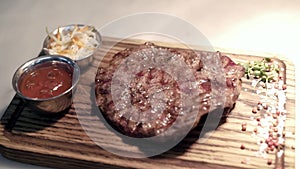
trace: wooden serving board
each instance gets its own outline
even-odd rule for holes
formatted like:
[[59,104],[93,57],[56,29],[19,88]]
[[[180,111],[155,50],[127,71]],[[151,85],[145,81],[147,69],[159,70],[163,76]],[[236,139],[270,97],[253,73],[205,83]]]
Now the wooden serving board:
[[[21,100],[16,96],[14,97],[1,120],[0,129],[0,151],[3,156],[17,161],[56,168],[145,168],[249,168],[273,168],[280,166],[287,168],[295,168],[295,154],[294,150],[295,138],[295,72],[293,63],[284,58],[281,66],[286,67],[284,74],[286,79],[287,89],[287,100],[286,104],[287,114],[287,118],[285,122],[285,128],[286,132],[285,141],[284,154],[282,159],[277,159],[274,151],[267,154],[267,158],[272,160],[272,164],[267,165],[267,159],[257,156],[258,146],[257,141],[252,135],[251,117],[254,115],[251,112],[253,106],[257,104],[257,99],[250,81],[243,77],[243,88],[235,107],[225,121],[214,131],[209,131],[210,137],[206,138],[199,138],[199,133],[201,126],[195,129],[182,141],[176,146],[163,154],[147,158],[131,158],[119,156],[111,153],[105,150],[93,142],[86,130],[103,135],[109,135],[105,126],[97,126],[93,121],[98,118],[93,109],[89,109],[89,104],[95,101],[90,97],[81,97],[75,100],[76,106],[72,105],[71,109],[61,114],[49,116],[33,111],[25,106],[19,115],[15,113],[20,110]],[[103,45],[96,53],[92,66],[84,71],[82,75],[81,82],[82,86],[89,86],[92,90],[96,71],[102,55],[112,55],[126,48],[132,47],[145,42],[137,40],[127,40],[117,43],[116,39],[110,38],[104,38]],[[260,60],[262,57],[243,54],[228,53],[221,51],[237,62],[247,62],[250,60]],[[84,128],[78,119],[78,115],[77,111],[86,112],[87,116],[81,114],[81,118],[85,118],[90,120],[90,126]],[[250,124],[246,131],[241,131],[241,125],[244,121]],[[185,47],[167,43],[155,44],[170,47]],[[81,90],[79,85],[79,91],[82,91],[81,96],[88,95],[94,91]],[[118,140],[111,140],[108,144],[118,147]],[[241,150],[241,144],[245,145],[245,149]],[[194,47],[197,51],[203,49]],[[125,146],[123,151],[128,151]]]

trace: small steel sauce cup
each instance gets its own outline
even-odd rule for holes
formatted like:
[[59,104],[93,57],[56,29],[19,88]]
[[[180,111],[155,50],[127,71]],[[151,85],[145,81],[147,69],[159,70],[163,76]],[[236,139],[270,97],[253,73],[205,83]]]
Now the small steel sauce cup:
[[[66,34],[71,32],[76,28],[74,27],[81,28],[82,28],[86,26],[90,28],[95,35],[96,40],[98,43],[98,44],[90,54],[82,56],[80,56],[77,58],[73,59],[79,66],[81,69],[85,69],[86,68],[92,63],[94,58],[93,55],[102,44],[102,38],[100,34],[93,26],[80,24],[72,24],[70,25],[62,26],[56,29],[49,33],[49,34],[54,36],[56,35],[58,31],[62,34]],[[45,39],[43,43],[43,50],[47,55],[51,55],[54,54],[49,51],[49,44],[51,43],[49,35],[45,38]],[[60,54],[58,55],[62,55],[64,54]],[[56,55],[55,53],[54,55]]]
[[[76,86],[79,80],[80,74],[80,70],[78,65],[71,59],[63,56],[53,55],[46,55],[29,60],[18,68],[15,73],[12,80],[12,85],[17,94],[22,98],[28,107],[35,110],[43,112],[52,113],[56,113],[61,112],[69,108],[72,103],[72,93],[76,90]],[[54,65],[59,66],[67,71],[69,71],[72,76],[72,86],[60,94],[52,97],[46,98],[31,98],[27,96],[23,95],[23,94],[20,90],[19,85],[21,81],[23,76],[31,70],[44,66],[52,66]]]

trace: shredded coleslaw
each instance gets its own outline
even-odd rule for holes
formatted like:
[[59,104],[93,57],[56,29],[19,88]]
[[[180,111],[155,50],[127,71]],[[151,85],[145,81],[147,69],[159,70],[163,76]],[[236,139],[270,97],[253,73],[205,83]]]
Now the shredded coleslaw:
[[65,29],[61,27],[58,28],[56,32],[50,33],[49,32],[47,28],[46,27],[46,31],[49,37],[49,42],[46,49],[51,55],[61,55],[66,56],[74,60],[79,60],[86,56],[91,55],[98,46],[99,44],[96,33],[93,31],[95,27],[89,26],[81,26],[75,25],[73,28],[69,29]]

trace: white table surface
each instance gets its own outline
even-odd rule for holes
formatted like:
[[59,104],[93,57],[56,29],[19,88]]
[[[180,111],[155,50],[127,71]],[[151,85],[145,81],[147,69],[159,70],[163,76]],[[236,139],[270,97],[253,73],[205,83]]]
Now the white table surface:
[[[43,40],[46,36],[45,29],[46,26],[53,29],[59,26],[74,23],[84,23],[93,25],[100,28],[114,20],[124,16],[140,12],[163,12],[184,19],[193,25],[206,36],[212,45],[217,47],[250,51],[272,53],[281,55],[293,60],[295,64],[299,63],[297,59],[300,55],[300,0],[187,0],[118,0],[59,0],[55,1],[45,0],[0,0],[0,52],[1,50],[0,73],[1,80],[0,87],[0,115],[1,117],[15,93],[11,86],[11,79],[16,68],[23,63],[31,58],[35,57],[40,52]],[[0,156],[0,169],[24,168],[37,169],[44,168],[20,163],[8,160]],[[299,103],[299,94],[297,91],[297,103]],[[300,168],[296,162],[296,168]],[[296,135],[298,130],[299,126],[297,126]],[[296,156],[299,154],[297,149]],[[296,67],[296,73],[299,68]]]

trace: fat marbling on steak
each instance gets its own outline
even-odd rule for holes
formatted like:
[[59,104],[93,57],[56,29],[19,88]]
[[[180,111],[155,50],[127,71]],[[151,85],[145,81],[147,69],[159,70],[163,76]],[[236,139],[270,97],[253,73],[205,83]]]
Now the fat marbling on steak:
[[[230,58],[219,53],[195,51],[191,50],[175,48],[169,48],[157,46],[152,43],[146,43],[135,47],[126,49],[113,55],[107,66],[103,66],[99,65],[95,80],[95,86],[96,102],[103,115],[110,124],[120,132],[128,136],[135,137],[150,137],[160,135],[173,136],[180,132],[180,130],[186,126],[196,127],[199,122],[201,116],[208,113],[217,106],[211,104],[216,104],[219,98],[225,98],[221,108],[232,109],[240,93],[242,83],[241,80],[244,74],[244,68],[234,63]],[[222,72],[215,72],[213,73],[223,75],[224,85],[216,83],[214,91],[224,91],[218,96],[212,97],[212,83],[211,74],[205,68],[213,67],[216,65],[209,65],[202,59],[213,53],[219,55],[221,68]],[[174,128],[170,127],[176,122],[178,125]],[[188,82],[193,80],[193,83]]]

